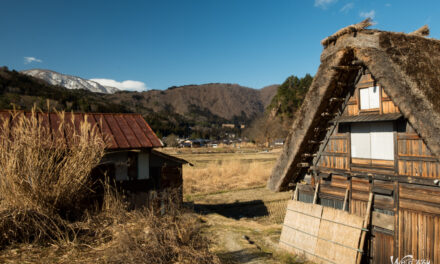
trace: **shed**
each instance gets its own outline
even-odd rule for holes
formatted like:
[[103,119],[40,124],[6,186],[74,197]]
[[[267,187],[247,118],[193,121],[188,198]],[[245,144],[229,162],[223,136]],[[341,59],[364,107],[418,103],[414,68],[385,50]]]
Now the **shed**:
[[[290,201],[282,233],[280,245],[297,253],[302,253],[320,263],[387,263],[413,260],[425,263],[440,263],[440,162],[440,41],[426,37],[430,30],[426,26],[410,34],[365,29],[372,24],[368,20],[342,29],[322,42],[324,49],[321,56],[321,64],[289,133],[283,151],[274,168],[267,187],[277,191],[295,189],[294,201]],[[289,231],[305,218],[320,222],[315,225],[305,225],[311,232]],[[336,259],[338,247],[354,254],[355,258],[343,262]],[[338,226],[331,235],[328,226],[324,237],[321,233],[324,223]],[[317,247],[301,248],[299,242],[306,240]],[[350,225],[348,219],[363,219],[358,226]],[[319,252],[319,245],[325,245],[327,253]],[[350,229],[362,231],[349,235],[345,232]],[[331,215],[324,216],[327,208],[332,208]],[[337,215],[347,220],[337,222]]]
[[[98,166],[92,170],[92,176],[95,180],[102,179],[107,175],[110,181],[116,183],[117,188],[121,190],[134,207],[147,205],[156,194],[178,194],[174,197],[178,203],[182,203],[182,165],[189,162],[157,151],[163,144],[140,114],[112,113],[64,113],[64,122],[69,122],[74,129],[79,131],[80,124],[86,120],[92,125],[96,125],[97,131],[105,140],[107,144],[105,154]],[[72,135],[65,127],[65,131],[60,131],[61,117],[59,113],[51,113],[35,112],[38,122],[47,127],[52,137],[60,138],[69,144]],[[0,120],[12,119],[12,111],[0,111]],[[19,112],[29,117],[31,112]]]

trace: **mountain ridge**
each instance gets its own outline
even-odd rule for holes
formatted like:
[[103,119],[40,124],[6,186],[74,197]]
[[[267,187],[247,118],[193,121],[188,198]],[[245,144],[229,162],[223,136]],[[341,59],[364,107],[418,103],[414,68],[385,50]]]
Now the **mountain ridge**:
[[217,136],[224,132],[222,128],[222,123],[231,123],[248,125],[257,117],[263,114],[265,109],[277,90],[277,85],[272,85],[258,90],[234,84],[213,83],[200,85],[188,85],[170,88],[166,90],[152,90],[141,92],[119,91],[113,94],[95,93],[81,89],[70,90],[60,86],[55,86],[43,80],[13,70],[9,70],[5,67],[0,67],[0,107],[8,109],[15,107],[22,109],[30,109],[35,105],[42,109],[46,109],[46,101],[50,100],[51,106],[59,110],[90,112],[132,112],[141,113],[150,124],[154,130],[162,135],[167,135],[172,133],[184,136],[192,135],[202,137]]
[[33,77],[41,79],[53,85],[59,85],[64,87],[68,89],[81,89],[88,90],[92,92],[103,93],[114,93],[120,90],[110,86],[106,86],[102,85],[97,82],[79,77],[77,76],[60,73],[52,70],[44,69],[40,69],[36,68],[36,69],[25,70],[20,72],[24,74],[29,75]]

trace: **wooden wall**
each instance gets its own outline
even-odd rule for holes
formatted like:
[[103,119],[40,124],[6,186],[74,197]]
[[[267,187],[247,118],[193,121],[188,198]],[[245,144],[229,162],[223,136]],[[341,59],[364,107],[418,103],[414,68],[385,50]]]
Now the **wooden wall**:
[[348,142],[349,142],[347,134],[334,134],[330,139],[325,149],[324,150],[318,163],[318,166],[339,169],[344,170],[348,170],[350,161],[349,157]]
[[371,254],[371,258],[374,262],[372,263],[390,263],[390,257],[395,255],[394,254],[394,238],[392,234],[385,233],[375,229],[372,233]]
[[429,150],[426,145],[423,141],[417,134],[413,133],[398,133],[397,137],[398,171],[399,175],[413,176],[431,178],[439,178],[440,174],[440,165],[432,154]]
[[430,260],[430,263],[440,263],[440,216],[428,214],[423,212],[406,209],[399,210],[399,245],[398,243],[399,257],[402,258],[408,255],[413,255],[413,258],[419,260]]

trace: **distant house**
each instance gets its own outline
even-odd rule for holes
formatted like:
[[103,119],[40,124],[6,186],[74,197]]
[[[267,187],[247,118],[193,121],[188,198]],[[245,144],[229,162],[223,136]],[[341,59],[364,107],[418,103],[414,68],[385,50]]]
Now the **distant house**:
[[225,123],[223,125],[222,123],[222,128],[229,128],[234,129],[235,128],[235,124]]
[[273,143],[273,146],[278,147],[282,147],[284,144],[284,139],[275,139]]
[[[133,206],[139,206],[146,205],[156,193],[177,193],[178,202],[182,201],[182,164],[188,163],[187,161],[162,153],[155,149],[164,146],[140,114],[123,114],[73,113],[65,113],[65,120],[78,130],[81,123],[86,120],[92,125],[96,125],[98,132],[107,141],[106,153],[98,166],[92,172],[92,177],[96,179],[103,178],[106,174],[111,182],[115,182],[118,188],[122,191]],[[38,120],[44,126],[48,127],[52,137],[60,137],[67,142],[72,142],[68,139],[73,135],[67,131],[59,131],[61,120],[59,115],[55,113],[40,113],[36,114]],[[11,119],[11,113],[7,111],[0,111],[0,120]],[[25,113],[27,117],[31,113]]]

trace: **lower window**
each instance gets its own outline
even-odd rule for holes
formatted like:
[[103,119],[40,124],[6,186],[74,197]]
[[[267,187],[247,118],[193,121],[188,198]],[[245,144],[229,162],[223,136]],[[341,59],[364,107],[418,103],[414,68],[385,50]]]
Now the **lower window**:
[[351,123],[351,156],[354,158],[374,159],[385,160],[394,160],[394,147],[393,122],[374,122],[372,123]]

